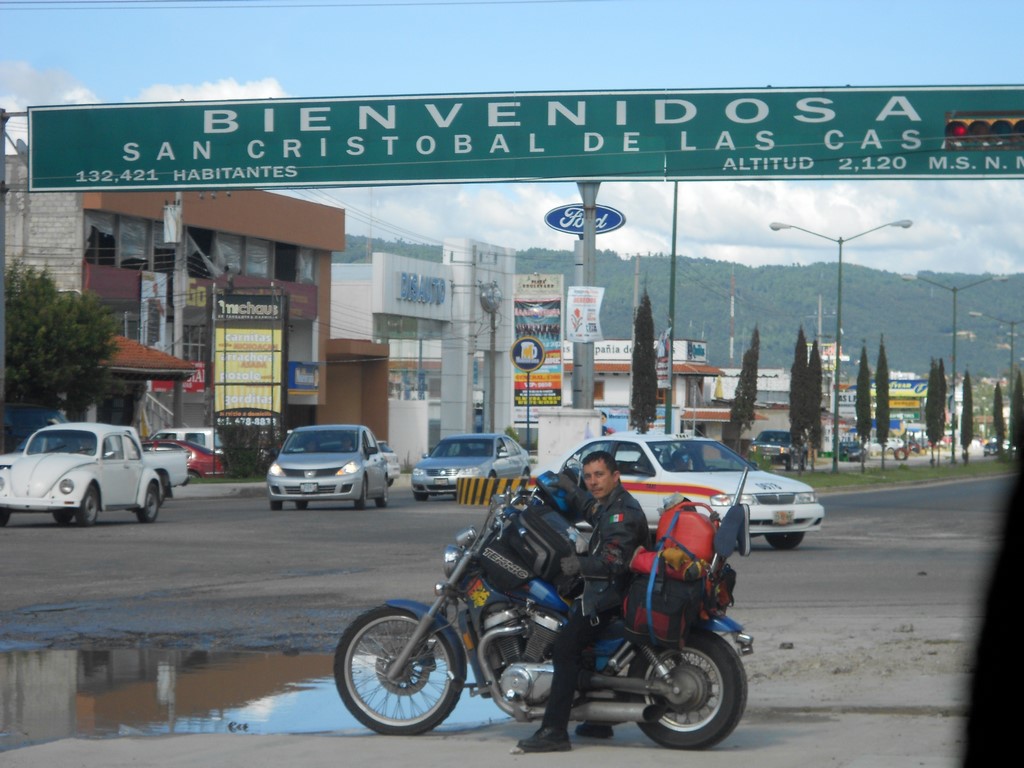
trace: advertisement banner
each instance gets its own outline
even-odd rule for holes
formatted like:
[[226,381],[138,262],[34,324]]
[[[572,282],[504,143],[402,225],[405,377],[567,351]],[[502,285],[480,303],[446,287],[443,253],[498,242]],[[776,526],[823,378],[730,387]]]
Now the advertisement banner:
[[283,298],[278,295],[248,294],[222,294],[217,296],[214,307],[216,323],[214,373],[216,422],[220,427],[232,424],[267,427],[279,426],[283,412],[284,338],[282,325],[284,316]]
[[514,299],[514,334],[515,338],[532,337],[540,341],[543,349],[544,363],[528,374],[518,369],[513,371],[513,402],[516,422],[526,423],[527,418],[527,403],[530,407],[529,420],[535,424],[539,416],[534,409],[540,407],[561,407],[563,373],[561,344],[563,303],[563,276],[558,274],[545,275],[518,275],[516,279]]
[[669,348],[671,329],[666,328],[659,336],[656,342],[656,365],[657,389],[670,389],[669,360]]
[[603,300],[604,288],[587,286],[569,286],[567,297],[567,306],[568,314],[566,332],[566,340],[575,343],[589,343],[598,342],[604,339],[600,323],[600,314],[601,304]]

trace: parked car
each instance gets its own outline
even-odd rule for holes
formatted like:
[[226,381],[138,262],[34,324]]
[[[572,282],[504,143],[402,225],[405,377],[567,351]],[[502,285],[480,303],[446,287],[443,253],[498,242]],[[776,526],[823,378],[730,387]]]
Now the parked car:
[[297,509],[306,509],[310,501],[353,501],[356,509],[364,509],[368,499],[372,497],[378,507],[387,507],[389,482],[387,460],[371,430],[364,425],[316,425],[297,428],[289,432],[278,455],[269,468],[266,479],[270,510],[281,510],[285,501],[294,502]]
[[189,441],[169,440],[147,440],[142,443],[143,450],[160,454],[180,452],[185,456],[188,477],[195,479],[216,476],[221,476],[225,474],[225,465],[221,454],[203,446]]
[[807,452],[806,446],[802,446],[798,449],[793,446],[791,434],[788,430],[765,430],[760,432],[750,446],[750,451],[766,457],[774,464],[778,464],[784,466],[786,470],[791,470],[794,465],[802,469],[806,468]]
[[617,461],[623,485],[640,503],[652,527],[656,526],[667,499],[678,493],[693,501],[706,503],[723,515],[734,502],[744,470],[748,471],[740,500],[749,506],[751,536],[763,535],[774,549],[793,549],[801,543],[805,533],[820,530],[826,512],[809,485],[789,477],[759,470],[723,444],[707,438],[685,438],[662,434],[617,433],[586,440],[564,456],[552,470],[560,471],[568,466],[578,469],[587,455],[598,450],[608,451]]
[[388,465],[388,485],[393,485],[395,479],[400,475],[401,471],[400,461],[397,455],[387,442],[379,440],[378,445],[385,457]]
[[222,454],[223,448],[219,433],[212,427],[174,427],[160,430],[149,437],[153,440],[172,440],[192,442]]
[[35,512],[50,512],[59,525],[68,525],[73,521],[84,527],[93,525],[101,511],[125,510],[134,512],[139,522],[150,523],[157,519],[162,498],[160,478],[156,470],[145,461],[138,436],[133,428],[91,423],[64,423],[41,428],[30,437],[22,453],[0,467],[0,526],[6,525],[12,513]]
[[839,442],[839,461],[859,462],[863,453],[863,448],[861,442],[854,440],[848,440]]
[[[999,441],[995,438],[990,438],[983,446],[983,456],[995,456],[1000,454]],[[1009,440],[1003,440],[1003,453],[1009,453]]]
[[43,427],[54,424],[67,423],[65,416],[58,410],[45,406],[17,403],[5,403],[4,410],[4,437],[6,450],[10,452],[22,449],[25,441],[34,433]]
[[458,477],[520,478],[530,476],[529,455],[519,444],[504,434],[488,433],[475,433],[444,437],[414,468],[412,474],[412,486],[414,498],[419,501],[425,501],[431,496],[456,493]]

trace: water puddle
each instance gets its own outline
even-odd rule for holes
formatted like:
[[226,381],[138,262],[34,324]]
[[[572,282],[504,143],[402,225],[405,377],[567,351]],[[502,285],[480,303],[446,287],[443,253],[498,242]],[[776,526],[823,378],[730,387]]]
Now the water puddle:
[[[348,731],[367,732],[346,710],[336,691],[332,671],[333,656],[318,654],[298,655],[133,649],[107,651],[37,650],[0,653],[0,751],[68,737],[104,738],[182,733],[289,734]],[[492,702],[465,694],[444,727],[463,727],[504,720],[505,716]]]

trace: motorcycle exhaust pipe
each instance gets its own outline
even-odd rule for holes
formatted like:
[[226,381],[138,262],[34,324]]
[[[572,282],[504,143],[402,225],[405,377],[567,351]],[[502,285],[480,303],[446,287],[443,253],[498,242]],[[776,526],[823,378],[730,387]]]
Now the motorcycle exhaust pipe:
[[665,714],[666,708],[662,705],[637,702],[591,701],[579,705],[572,710],[570,719],[584,721],[616,723],[627,722],[654,722],[658,720]]
[[638,678],[613,677],[594,674],[589,678],[588,687],[593,690],[599,690],[603,689],[640,695],[654,695],[669,696],[679,693],[668,684],[656,679],[647,680]]

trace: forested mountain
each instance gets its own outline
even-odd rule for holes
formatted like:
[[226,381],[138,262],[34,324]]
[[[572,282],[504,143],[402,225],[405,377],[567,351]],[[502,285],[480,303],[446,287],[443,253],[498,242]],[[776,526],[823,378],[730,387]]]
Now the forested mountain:
[[[790,367],[797,334],[801,324],[809,341],[818,336],[820,300],[821,341],[830,342],[836,334],[837,263],[825,262],[804,266],[749,267],[732,263],[678,256],[676,268],[676,338],[706,339],[711,365],[737,368],[756,324],[760,331],[760,367]],[[844,263],[842,294],[843,350],[852,361],[844,363],[844,378],[853,382],[862,344],[866,346],[873,369],[883,334],[890,371],[912,371],[927,379],[931,358],[944,358],[947,371],[951,366],[954,293],[919,281],[902,280],[901,274]],[[1009,321],[1021,321],[1018,336],[1024,327],[1024,275],[1019,274],[957,292],[957,369],[970,371],[973,378],[1006,375],[1010,362],[1010,326],[985,317],[972,317],[972,310]],[[597,284],[607,288],[601,318],[606,339],[631,337],[636,260],[622,260],[616,252],[598,250],[596,257]],[[667,326],[671,257],[661,253],[640,258],[638,278],[641,293],[646,288],[652,303],[656,334]],[[566,286],[574,282],[573,252],[533,248],[517,253],[518,272],[563,273]],[[374,240],[372,249],[440,262],[441,247],[394,241]],[[367,238],[349,235],[346,251],[334,255],[335,262],[358,262],[367,260]],[[960,288],[980,279],[976,274],[926,272],[921,274],[943,285]],[[1018,360],[1024,355],[1024,342],[1016,341],[1013,351]],[[730,322],[730,296],[734,297],[735,316]],[[730,328],[733,334],[733,354],[730,360]]]

